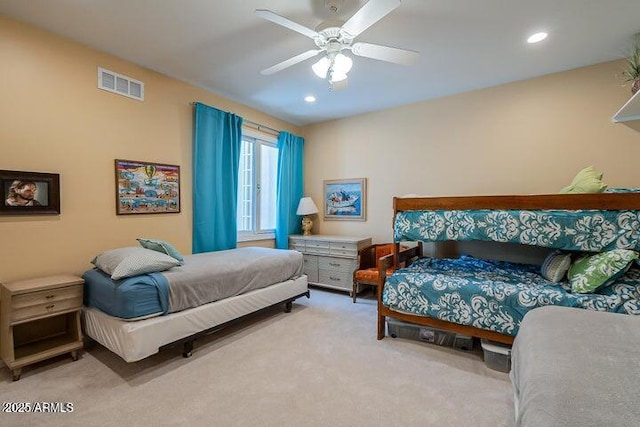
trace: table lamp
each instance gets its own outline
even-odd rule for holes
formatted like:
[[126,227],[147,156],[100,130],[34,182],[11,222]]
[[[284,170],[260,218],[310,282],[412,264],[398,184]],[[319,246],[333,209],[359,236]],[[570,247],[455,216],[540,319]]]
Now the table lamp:
[[298,215],[303,215],[302,224],[303,235],[306,236],[311,235],[311,231],[313,224],[310,215],[318,214],[318,208],[310,197],[304,197],[300,199],[300,201],[296,213]]

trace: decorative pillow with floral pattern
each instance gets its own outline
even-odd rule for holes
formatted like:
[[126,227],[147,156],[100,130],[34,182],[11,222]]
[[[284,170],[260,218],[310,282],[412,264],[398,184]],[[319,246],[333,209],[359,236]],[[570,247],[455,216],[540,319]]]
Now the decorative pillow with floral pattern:
[[577,293],[593,293],[597,290],[613,283],[625,273],[629,268],[634,260],[639,259],[639,254],[633,250],[621,249],[615,249],[613,250],[583,257],[575,261],[569,269],[568,276],[572,292]]

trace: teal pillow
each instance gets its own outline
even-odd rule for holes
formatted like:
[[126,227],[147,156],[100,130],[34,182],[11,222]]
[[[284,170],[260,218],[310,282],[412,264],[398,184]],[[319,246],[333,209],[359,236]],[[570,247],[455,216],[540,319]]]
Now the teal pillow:
[[554,251],[547,256],[541,267],[541,275],[547,280],[554,283],[560,282],[565,276],[571,265],[571,254],[564,254],[560,251]]
[[136,247],[125,247],[104,252],[95,257],[91,262],[99,269],[111,276],[111,279],[115,280],[147,273],[158,272],[163,271],[180,264],[177,260],[165,254],[144,248]]
[[595,170],[592,165],[581,170],[575,177],[570,185],[560,190],[560,193],[597,193],[602,192],[608,187],[602,180],[603,174]]
[[583,257],[577,260],[573,264],[569,269],[568,276],[572,292],[577,293],[593,293],[598,289],[609,285],[613,283],[627,271],[633,261],[639,258],[639,254],[635,251],[622,249],[613,250]]
[[152,250],[163,253],[170,256],[174,258],[182,263],[184,259],[180,252],[174,248],[171,244],[165,241],[157,239],[138,238],[137,240],[144,248]]

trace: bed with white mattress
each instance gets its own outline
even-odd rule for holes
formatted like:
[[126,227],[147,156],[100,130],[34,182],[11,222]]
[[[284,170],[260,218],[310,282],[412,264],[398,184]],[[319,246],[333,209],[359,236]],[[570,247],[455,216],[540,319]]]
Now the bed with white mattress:
[[85,307],[83,311],[83,324],[86,335],[120,356],[127,362],[135,362],[156,353],[169,344],[184,343],[184,357],[190,356],[195,338],[204,333],[208,333],[249,315],[279,304],[285,304],[285,311],[290,312],[294,300],[302,296],[309,296],[307,277],[302,274],[302,255],[295,251],[260,248],[241,248],[230,250],[185,256],[183,264],[163,272],[146,274],[115,281],[97,269],[85,272]]

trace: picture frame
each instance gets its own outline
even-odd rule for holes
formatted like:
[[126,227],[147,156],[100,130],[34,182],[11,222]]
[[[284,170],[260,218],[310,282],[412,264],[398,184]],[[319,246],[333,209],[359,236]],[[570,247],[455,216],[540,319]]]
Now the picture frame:
[[180,196],[180,165],[174,165],[132,160],[115,159],[116,205],[116,215],[179,213],[181,209]]
[[51,173],[5,170],[0,170],[0,190],[2,190],[2,199],[0,202],[0,215],[4,216],[21,215],[60,215],[60,179],[59,174]]
[[358,178],[354,179],[324,180],[323,203],[324,207],[323,211],[325,220],[339,220],[366,221],[366,208],[367,182],[366,178]]

